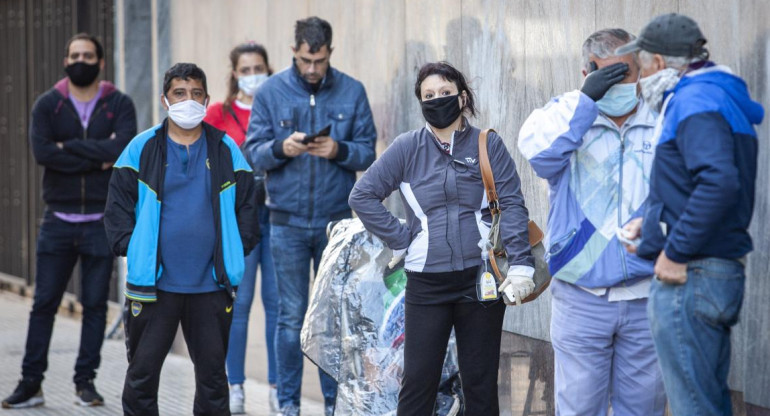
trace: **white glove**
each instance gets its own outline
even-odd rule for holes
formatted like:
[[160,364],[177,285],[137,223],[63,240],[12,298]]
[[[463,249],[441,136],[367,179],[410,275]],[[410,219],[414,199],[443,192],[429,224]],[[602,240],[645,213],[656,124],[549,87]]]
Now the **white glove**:
[[527,266],[511,266],[508,271],[506,278],[499,287],[499,291],[502,292],[504,302],[508,305],[521,305],[521,301],[532,293],[536,287],[532,276],[534,275],[534,268]]
[[403,259],[406,253],[407,249],[405,248],[403,249],[399,249],[393,250],[393,256],[391,260],[388,264],[388,268],[392,269]]

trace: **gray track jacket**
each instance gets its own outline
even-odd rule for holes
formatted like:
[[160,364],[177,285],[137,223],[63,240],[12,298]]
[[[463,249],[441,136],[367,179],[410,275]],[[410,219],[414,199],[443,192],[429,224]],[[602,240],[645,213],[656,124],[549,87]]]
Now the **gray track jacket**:
[[[409,271],[433,273],[463,270],[481,264],[481,254],[478,243],[482,235],[488,236],[491,218],[480,172],[478,145],[479,129],[466,123],[465,130],[455,132],[452,139],[451,156],[443,151],[428,127],[401,134],[354,186],[349,198],[349,203],[368,230],[381,239],[392,249],[408,248],[405,267]],[[488,152],[494,175],[502,212],[501,229],[510,264],[533,267],[534,263],[530,250],[527,227],[528,215],[520,189],[520,180],[513,161],[500,137],[491,132],[488,138]],[[385,208],[382,201],[398,188],[406,210],[406,224],[402,223]]]

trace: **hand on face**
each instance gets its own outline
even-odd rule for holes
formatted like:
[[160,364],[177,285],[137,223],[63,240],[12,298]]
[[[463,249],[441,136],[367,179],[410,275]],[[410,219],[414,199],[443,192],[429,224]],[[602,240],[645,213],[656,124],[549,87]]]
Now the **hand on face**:
[[599,101],[607,92],[612,86],[620,82],[625,78],[629,68],[628,64],[622,62],[618,62],[613,64],[596,70],[587,75],[582,86],[581,91],[594,101]]

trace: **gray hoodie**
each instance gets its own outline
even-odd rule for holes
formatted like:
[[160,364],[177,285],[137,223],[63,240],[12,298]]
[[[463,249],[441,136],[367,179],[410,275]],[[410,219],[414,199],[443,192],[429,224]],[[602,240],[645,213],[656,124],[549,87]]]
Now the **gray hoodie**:
[[[433,273],[463,270],[481,264],[481,252],[478,244],[481,236],[488,237],[491,218],[480,172],[478,144],[479,129],[466,123],[466,129],[454,132],[449,155],[443,151],[432,132],[426,127],[400,135],[354,186],[349,198],[349,203],[367,229],[382,240],[393,250],[408,248],[405,267],[408,271]],[[520,180],[513,161],[500,137],[490,132],[488,139],[488,153],[494,176],[502,213],[501,230],[510,265],[535,267],[528,240],[528,214],[520,188]],[[402,223],[385,208],[382,201],[398,188],[406,210],[406,224]]]

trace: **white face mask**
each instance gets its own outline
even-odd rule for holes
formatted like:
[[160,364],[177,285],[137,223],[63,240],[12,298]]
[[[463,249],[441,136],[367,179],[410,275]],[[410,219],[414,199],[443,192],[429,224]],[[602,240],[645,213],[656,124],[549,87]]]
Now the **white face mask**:
[[641,88],[641,94],[645,102],[656,111],[660,112],[665,91],[672,89],[679,82],[680,78],[679,71],[672,68],[666,68],[648,76],[640,79],[639,83]]
[[241,91],[248,96],[254,96],[259,86],[263,83],[268,79],[268,75],[265,73],[263,74],[258,74],[248,75],[242,76],[238,78],[238,86]]
[[166,97],[164,95],[164,99],[168,107],[168,115],[171,120],[181,128],[188,130],[197,127],[203,120],[206,114],[206,109],[205,105],[201,104],[194,100],[190,99],[170,105]]

